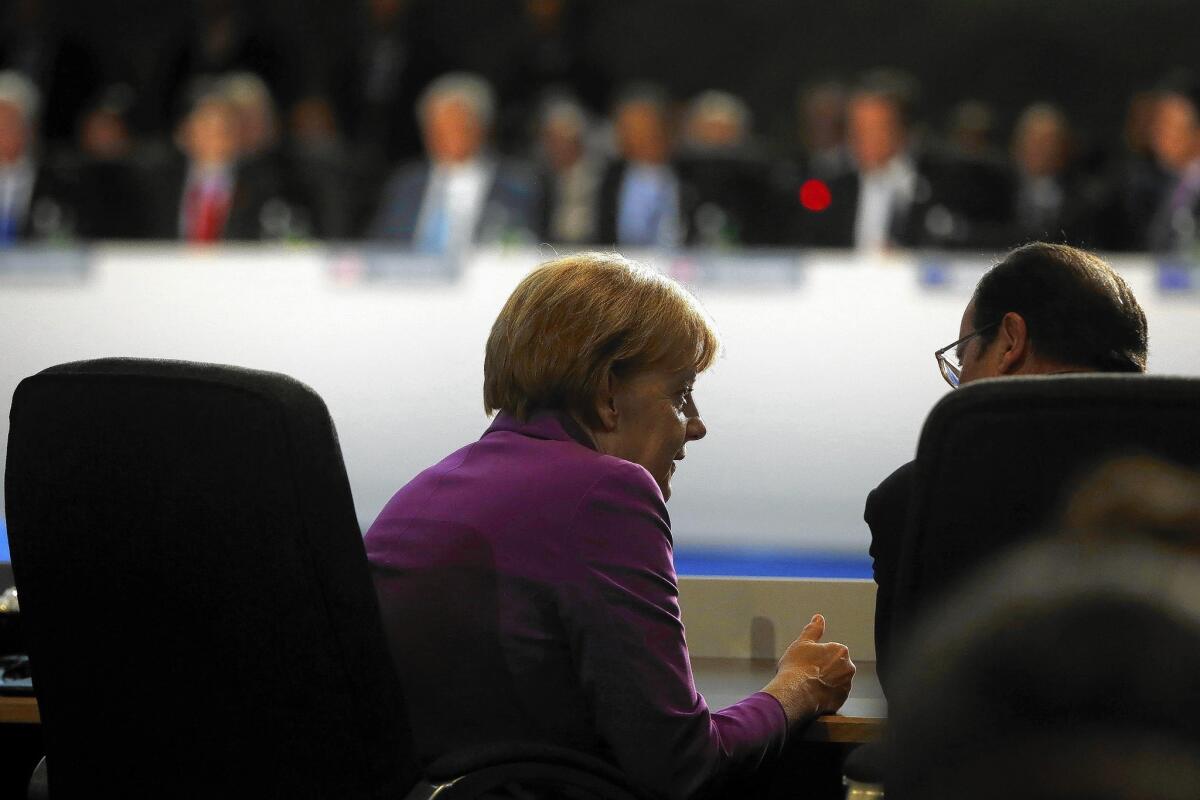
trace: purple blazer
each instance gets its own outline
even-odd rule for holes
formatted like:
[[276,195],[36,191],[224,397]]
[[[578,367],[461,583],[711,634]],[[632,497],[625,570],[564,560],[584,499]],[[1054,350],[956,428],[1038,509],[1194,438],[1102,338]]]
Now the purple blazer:
[[544,411],[525,423],[501,413],[481,438],[418,475],[389,501],[365,537],[387,630],[405,690],[416,747],[426,762],[462,748],[498,742],[537,741],[575,748],[611,761],[636,785],[668,797],[683,798],[732,774],[753,768],[781,752],[788,727],[778,700],[762,691],[723,711],[711,712],[694,685],[679,608],[668,513],[656,482],[642,466],[597,452],[569,417]]

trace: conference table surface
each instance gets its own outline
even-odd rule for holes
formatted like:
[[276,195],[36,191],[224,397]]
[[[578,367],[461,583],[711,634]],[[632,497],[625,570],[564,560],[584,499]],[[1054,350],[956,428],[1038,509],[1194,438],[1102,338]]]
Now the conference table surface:
[[[806,727],[803,736],[805,741],[847,744],[855,744],[870,741],[879,735],[886,715],[886,705],[873,662],[860,662],[857,666],[853,687],[849,698],[839,714],[822,716]],[[712,710],[728,706],[761,689],[774,676],[775,662],[720,658],[695,658],[693,664],[696,683]],[[40,719],[35,697],[1,696],[0,701],[0,724],[40,724]]]

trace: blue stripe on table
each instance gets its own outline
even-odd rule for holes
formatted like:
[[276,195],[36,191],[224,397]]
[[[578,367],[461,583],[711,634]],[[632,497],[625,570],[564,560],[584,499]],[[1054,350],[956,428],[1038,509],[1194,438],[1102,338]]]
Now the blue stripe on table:
[[677,574],[688,576],[738,576],[761,577],[835,578],[872,579],[871,558],[865,554],[823,551],[758,549],[746,548],[703,548],[685,547],[675,550],[674,558]]

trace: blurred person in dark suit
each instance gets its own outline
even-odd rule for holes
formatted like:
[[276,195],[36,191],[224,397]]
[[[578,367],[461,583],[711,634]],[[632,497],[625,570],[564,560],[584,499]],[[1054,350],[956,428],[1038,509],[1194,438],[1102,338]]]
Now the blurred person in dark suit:
[[1153,121],[1157,105],[1157,94],[1154,90],[1144,89],[1136,92],[1130,97],[1122,130],[1122,137],[1128,157],[1135,160],[1149,160],[1153,158],[1150,143]]
[[1200,81],[1190,74],[1164,86],[1159,98],[1151,130],[1151,146],[1162,173],[1161,190],[1147,229],[1146,248],[1155,252],[1176,252],[1192,248],[1197,240],[1197,217],[1200,212]]
[[977,99],[961,101],[951,111],[947,137],[952,150],[963,157],[991,161],[996,161],[1002,158],[995,141],[996,133],[995,111],[988,103]]
[[194,243],[210,243],[218,241],[272,238],[273,214],[282,206],[282,191],[275,172],[260,163],[242,161],[238,110],[227,96],[215,89],[198,97],[180,126],[176,138],[180,154],[156,172],[157,216],[153,226],[153,236],[164,239],[180,239]]
[[[963,313],[956,341],[938,353],[938,363],[944,380],[953,388],[978,379],[1077,372],[1145,372],[1148,340],[1146,317],[1128,285],[1106,262],[1091,253],[1061,244],[1033,243],[1013,250],[982,277]],[[909,461],[891,474],[867,496],[863,517],[871,532],[870,552],[877,586],[875,636],[880,675],[886,680],[890,660],[891,607],[912,490],[915,462]]]
[[0,247],[31,240],[58,240],[74,237],[76,224],[76,187],[69,173],[47,163],[37,147],[37,123],[40,98],[34,83],[21,73],[8,70],[0,72]]
[[296,192],[307,201],[312,217],[312,234],[321,239],[347,239],[362,229],[361,221],[372,211],[373,197],[361,197],[351,191],[354,181],[355,162],[342,137],[332,103],[323,95],[312,95],[297,102],[289,112],[284,157],[287,181],[297,187]]
[[681,144],[677,161],[679,172],[684,182],[694,193],[694,211],[689,227],[693,232],[692,243],[713,247],[766,244],[771,240],[777,214],[772,202],[768,163],[751,137],[751,113],[743,101],[728,92],[709,90],[698,95],[689,103],[685,114]]
[[814,246],[851,247],[870,253],[901,247],[961,247],[975,244],[973,226],[980,221],[990,225],[1003,218],[1004,193],[978,184],[979,170],[915,142],[910,132],[910,118],[916,92],[915,82],[905,74],[885,69],[869,72],[852,94],[847,107],[849,143],[856,169],[823,182],[822,203],[805,203],[804,184],[815,178],[803,175],[800,193],[803,205],[792,218],[792,243]]
[[571,98],[557,97],[548,101],[542,111],[538,134],[540,156],[541,206],[538,227],[538,239],[545,242],[569,244],[595,243],[598,223],[598,190],[603,163],[588,145],[588,118],[581,105]]
[[119,84],[106,88],[85,111],[78,123],[78,162],[75,168],[78,178],[79,235],[86,239],[138,239],[149,235],[150,215],[147,179],[142,170],[128,116],[134,102],[133,91],[128,85]]
[[[275,239],[289,239],[330,236],[339,225],[328,217],[336,212],[330,207],[340,194],[341,172],[317,160],[310,151],[297,149],[289,141],[285,147],[281,121],[270,88],[259,76],[244,71],[224,75],[215,88],[233,104],[238,116],[238,160],[247,169],[267,176],[278,188],[279,196],[273,200],[266,217],[265,237]],[[300,101],[310,107],[315,99],[306,98]]]
[[1012,154],[1015,175],[1013,200],[1015,224],[1011,239],[1016,242],[1037,241],[1054,241],[1083,246],[1096,246],[1096,215],[1103,193],[1096,181],[1086,174],[1074,163],[1072,134],[1066,116],[1059,107],[1039,102],[1026,108],[1019,117],[1013,133]]
[[1156,89],[1149,127],[1150,159],[1133,157],[1124,165],[1115,181],[1117,189],[1104,217],[1110,246],[1115,249],[1144,250],[1163,253],[1184,251],[1192,246],[1196,235],[1196,217],[1200,207],[1200,84],[1191,73],[1178,71],[1168,76]]
[[395,172],[384,187],[368,234],[371,238],[405,243],[425,253],[449,253],[473,244],[533,240],[536,225],[537,193],[532,171],[521,163],[499,160],[487,150],[488,135],[495,115],[494,96],[486,81],[470,73],[449,73],[434,81],[424,92],[418,106],[428,159],[405,165]]
[[674,247],[683,244],[688,237],[694,198],[673,163],[673,146],[665,94],[657,87],[642,84],[629,87],[620,93],[612,114],[617,141],[619,159],[607,168],[601,186],[599,241],[626,247]]

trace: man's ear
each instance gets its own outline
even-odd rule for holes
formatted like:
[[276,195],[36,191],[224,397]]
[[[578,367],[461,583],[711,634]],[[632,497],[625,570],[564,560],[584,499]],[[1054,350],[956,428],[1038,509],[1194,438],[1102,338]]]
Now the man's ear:
[[998,351],[999,362],[997,366],[1000,375],[1010,375],[1019,373],[1031,355],[1031,347],[1026,322],[1022,316],[1015,312],[1008,312],[1002,319],[998,336],[1001,345]]
[[617,427],[619,420],[616,398],[617,380],[609,369],[603,382],[602,382],[595,401],[596,416],[599,421],[601,431],[607,433],[613,432]]

